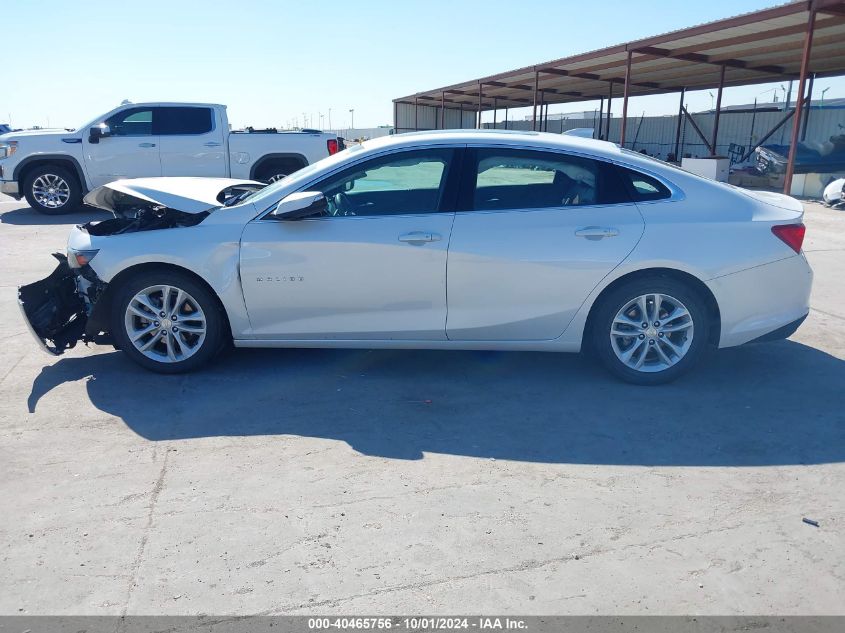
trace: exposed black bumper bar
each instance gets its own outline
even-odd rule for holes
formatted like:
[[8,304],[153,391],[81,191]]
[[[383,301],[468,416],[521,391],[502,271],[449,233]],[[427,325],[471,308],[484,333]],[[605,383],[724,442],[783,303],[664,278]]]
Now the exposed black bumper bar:
[[94,339],[88,329],[89,317],[93,309],[95,299],[100,295],[105,285],[94,276],[92,271],[88,271],[86,276],[93,276],[94,281],[79,278],[86,273],[81,269],[70,269],[65,256],[57,253],[53,255],[59,260],[59,264],[49,276],[42,280],[18,287],[18,303],[26,325],[42,349],[53,355],[60,355],[66,350],[74,347],[80,340],[87,342]]

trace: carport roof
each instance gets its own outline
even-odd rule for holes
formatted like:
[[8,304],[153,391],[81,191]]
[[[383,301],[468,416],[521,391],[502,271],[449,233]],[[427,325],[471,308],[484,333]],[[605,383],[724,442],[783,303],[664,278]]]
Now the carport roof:
[[620,98],[625,80],[627,60],[631,52],[630,97],[719,87],[721,71],[724,67],[724,87],[799,79],[805,35],[811,16],[815,11],[813,43],[809,71],[819,76],[845,75],[845,0],[803,0],[778,6],[602,49],[418,93],[394,100],[395,102],[456,108],[464,105],[483,110],[507,107],[524,107],[533,105],[536,86],[541,103],[563,103],[594,100],[610,95]]

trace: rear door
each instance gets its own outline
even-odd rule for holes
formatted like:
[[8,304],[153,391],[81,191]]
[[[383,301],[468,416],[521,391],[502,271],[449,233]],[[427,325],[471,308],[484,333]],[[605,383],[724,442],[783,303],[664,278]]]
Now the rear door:
[[154,108],[153,131],[159,136],[162,176],[183,176],[226,177],[226,159],[224,135],[227,131],[222,129],[213,108],[198,106],[168,106]]
[[559,337],[594,287],[631,252],[643,233],[644,221],[613,164],[563,153],[501,147],[480,147],[468,151],[462,193],[449,247],[447,336],[451,340],[547,340]]

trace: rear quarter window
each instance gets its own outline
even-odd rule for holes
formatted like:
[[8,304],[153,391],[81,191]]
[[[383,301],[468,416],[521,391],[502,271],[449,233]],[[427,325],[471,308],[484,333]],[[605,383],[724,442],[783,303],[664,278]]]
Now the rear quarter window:
[[627,186],[629,186],[632,198],[636,201],[648,201],[666,199],[671,197],[671,191],[661,182],[655,178],[634,170],[626,168],[620,168],[621,175]]

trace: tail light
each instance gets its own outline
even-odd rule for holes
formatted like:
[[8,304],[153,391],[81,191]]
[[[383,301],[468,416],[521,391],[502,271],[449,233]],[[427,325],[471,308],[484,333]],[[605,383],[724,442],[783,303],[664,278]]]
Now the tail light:
[[332,155],[338,152],[339,147],[337,139],[327,139],[327,147],[329,155]]
[[796,253],[800,253],[805,235],[806,228],[802,222],[798,224],[782,225],[776,225],[771,228],[773,234],[795,251]]

